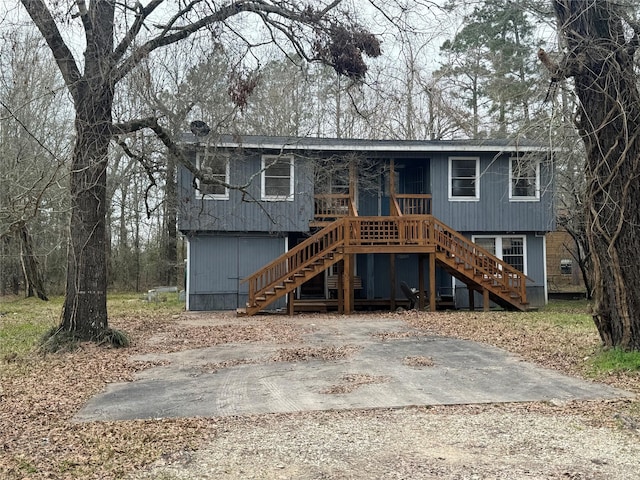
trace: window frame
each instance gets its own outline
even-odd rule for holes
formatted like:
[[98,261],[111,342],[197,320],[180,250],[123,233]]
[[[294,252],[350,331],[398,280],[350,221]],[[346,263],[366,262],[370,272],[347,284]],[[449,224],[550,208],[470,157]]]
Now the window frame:
[[494,255],[499,259],[504,261],[504,253],[503,240],[506,238],[513,239],[513,238],[522,240],[522,244],[523,254],[522,252],[523,268],[522,273],[527,275],[527,266],[528,262],[527,247],[527,239],[526,235],[511,234],[497,235],[487,235],[482,234],[478,235],[472,235],[471,240],[476,244],[476,239],[483,238],[494,238],[495,251]]
[[[541,187],[541,160],[533,158],[531,158],[513,156],[509,158],[509,200],[512,202],[533,202],[540,201]],[[535,163],[535,193],[533,196],[529,195],[525,196],[514,195],[514,181],[518,179],[514,177],[514,172],[513,165],[515,161],[524,161]]]
[[[294,171],[295,173],[294,162],[294,155],[261,155],[261,200],[266,201],[293,201],[295,196],[294,186],[295,182]],[[277,159],[279,161],[289,161],[289,194],[285,195],[268,195],[266,191],[267,183],[267,178],[287,178],[285,177],[269,177],[267,174],[268,167],[273,159]]]
[[[211,153],[207,155],[207,152],[196,151],[196,168],[200,171],[202,158],[217,156],[224,158],[225,166],[224,183],[229,184],[230,182],[230,159],[229,155],[218,152]],[[229,188],[224,185],[224,194],[214,193],[203,193],[200,189],[200,180],[196,178],[196,198],[210,199],[215,200],[229,200]]]
[[[448,158],[448,197],[449,201],[480,201],[480,157],[476,156],[453,156]],[[453,195],[453,183],[454,177],[452,176],[453,168],[453,163],[458,160],[471,160],[475,161],[475,181],[474,179],[475,193],[473,196],[461,196]],[[464,177],[455,177],[459,179]]]

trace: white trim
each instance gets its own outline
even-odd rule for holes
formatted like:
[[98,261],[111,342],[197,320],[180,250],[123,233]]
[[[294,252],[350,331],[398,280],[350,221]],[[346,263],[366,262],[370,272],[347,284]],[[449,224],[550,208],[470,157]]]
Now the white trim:
[[[261,200],[266,201],[294,201],[294,186],[295,182],[294,175],[295,168],[294,167],[294,157],[291,155],[262,155],[261,160]],[[285,196],[279,195],[266,195],[266,172],[268,163],[270,159],[287,160],[289,161],[289,194]]]
[[[448,197],[449,201],[459,202],[472,201],[480,201],[480,158],[476,156],[450,156],[448,160],[448,175],[447,179],[448,183]],[[453,196],[452,179],[452,162],[457,160],[474,160],[476,165],[475,180],[474,187],[475,185],[475,196]]]
[[322,139],[317,142],[313,142],[314,138],[305,143],[292,139],[288,141],[277,142],[273,140],[261,141],[251,141],[239,142],[221,141],[215,145],[227,148],[237,148],[272,149],[280,151],[299,151],[303,150],[324,151],[370,151],[393,152],[510,152],[548,152],[554,149],[549,146],[511,144],[507,145],[475,144],[460,144],[453,141],[447,144],[415,143],[403,141],[399,143],[387,143],[383,141],[367,143],[357,143],[341,142],[335,139],[323,139],[330,141],[321,143]]
[[541,161],[535,159],[536,165],[535,192],[535,196],[514,196],[513,193],[513,161],[522,160],[522,158],[514,157],[509,157],[509,202],[540,202],[541,184],[541,180],[540,176],[541,172]]
[[[525,234],[500,234],[488,235],[482,234],[480,235],[472,235],[471,240],[475,243],[476,239],[481,238],[491,238],[495,239],[495,251],[494,255],[498,258],[504,261],[503,256],[503,246],[502,242],[504,238],[521,238],[523,242],[523,274],[527,275],[528,266],[527,237]],[[546,263],[546,256],[544,262]]]
[[185,307],[186,311],[190,311],[190,287],[191,289],[190,280],[190,273],[191,251],[190,242],[189,238],[185,236],[186,243],[187,249],[186,256],[187,260],[185,266],[186,270],[185,275]]
[[546,239],[546,235],[542,235],[543,247],[543,277],[544,281],[543,283],[544,289],[544,293],[545,305],[548,304],[548,290],[547,267],[547,252]]
[[[229,189],[226,187],[224,187],[226,193],[222,194],[210,194],[212,193],[202,194],[199,189],[200,181],[196,178],[196,184],[198,188],[196,188],[196,198],[201,199],[203,198],[209,200],[229,200]],[[228,184],[230,183],[230,158],[228,155],[220,153],[216,153],[216,155],[224,155],[225,163],[225,177],[224,182]],[[201,169],[200,160],[201,156],[206,156],[206,152],[196,151],[196,168]]]

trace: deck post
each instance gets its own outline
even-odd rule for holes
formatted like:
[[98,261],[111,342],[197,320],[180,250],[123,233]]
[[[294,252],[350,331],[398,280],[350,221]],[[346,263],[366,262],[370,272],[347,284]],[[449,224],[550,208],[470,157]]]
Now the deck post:
[[295,302],[295,290],[292,290],[292,291],[288,293],[287,300],[287,311],[289,316],[293,316],[294,314]]
[[344,314],[351,314],[353,311],[353,269],[354,263],[353,258],[353,254],[347,254],[344,260],[344,278],[343,282],[344,286],[344,295],[343,293],[344,301]]
[[468,285],[469,303],[469,309],[470,311],[474,311],[475,309],[475,291],[469,286]]
[[488,312],[489,310],[489,304],[490,302],[489,297],[489,293],[490,293],[488,289],[484,288],[483,291],[483,310],[484,312]]
[[343,273],[344,269],[343,266],[344,260],[340,260],[337,265],[338,266],[337,283],[337,289],[338,313],[343,315],[344,311],[344,306]]
[[429,256],[429,305],[431,313],[436,311],[436,253],[430,253]]
[[395,311],[396,307],[396,268],[395,254],[391,252],[390,257],[390,307],[391,311]]
[[418,259],[419,277],[418,284],[419,298],[418,296],[419,310],[423,311],[425,307],[425,289],[424,266],[424,254],[419,254]]

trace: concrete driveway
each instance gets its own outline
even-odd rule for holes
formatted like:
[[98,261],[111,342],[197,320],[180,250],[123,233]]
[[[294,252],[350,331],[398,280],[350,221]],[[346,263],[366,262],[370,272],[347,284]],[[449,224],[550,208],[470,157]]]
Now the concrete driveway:
[[75,418],[80,421],[141,419],[176,417],[208,417],[321,410],[455,404],[544,401],[562,401],[633,397],[630,393],[604,385],[581,380],[530,364],[507,352],[487,345],[439,336],[431,336],[422,331],[413,330],[400,320],[375,318],[359,315],[312,322],[309,318],[292,319],[310,326],[302,344],[253,343],[231,344],[167,354],[137,356],[131,360],[169,362],[165,365],[141,371],[133,382],[108,385],[106,390],[89,401]]

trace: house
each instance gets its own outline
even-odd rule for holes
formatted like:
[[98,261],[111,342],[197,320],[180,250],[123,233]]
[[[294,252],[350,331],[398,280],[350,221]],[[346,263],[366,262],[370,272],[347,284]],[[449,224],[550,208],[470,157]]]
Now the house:
[[578,255],[576,243],[569,233],[565,230],[560,228],[556,231],[549,232],[546,236],[547,252],[547,272],[548,292],[551,297],[562,298],[584,298],[586,295],[586,288],[578,260]]
[[179,199],[179,228],[187,240],[187,310],[239,309],[247,315],[270,309],[336,308],[347,313],[360,306],[394,308],[406,301],[401,286],[416,290],[421,308],[495,306],[523,310],[545,304],[547,296],[545,253],[545,234],[554,229],[553,187],[553,162],[548,147],[533,142],[493,140],[409,141],[248,136],[211,138],[185,135],[183,145],[189,159],[215,183],[197,181],[189,169],[182,167],[178,177]]

